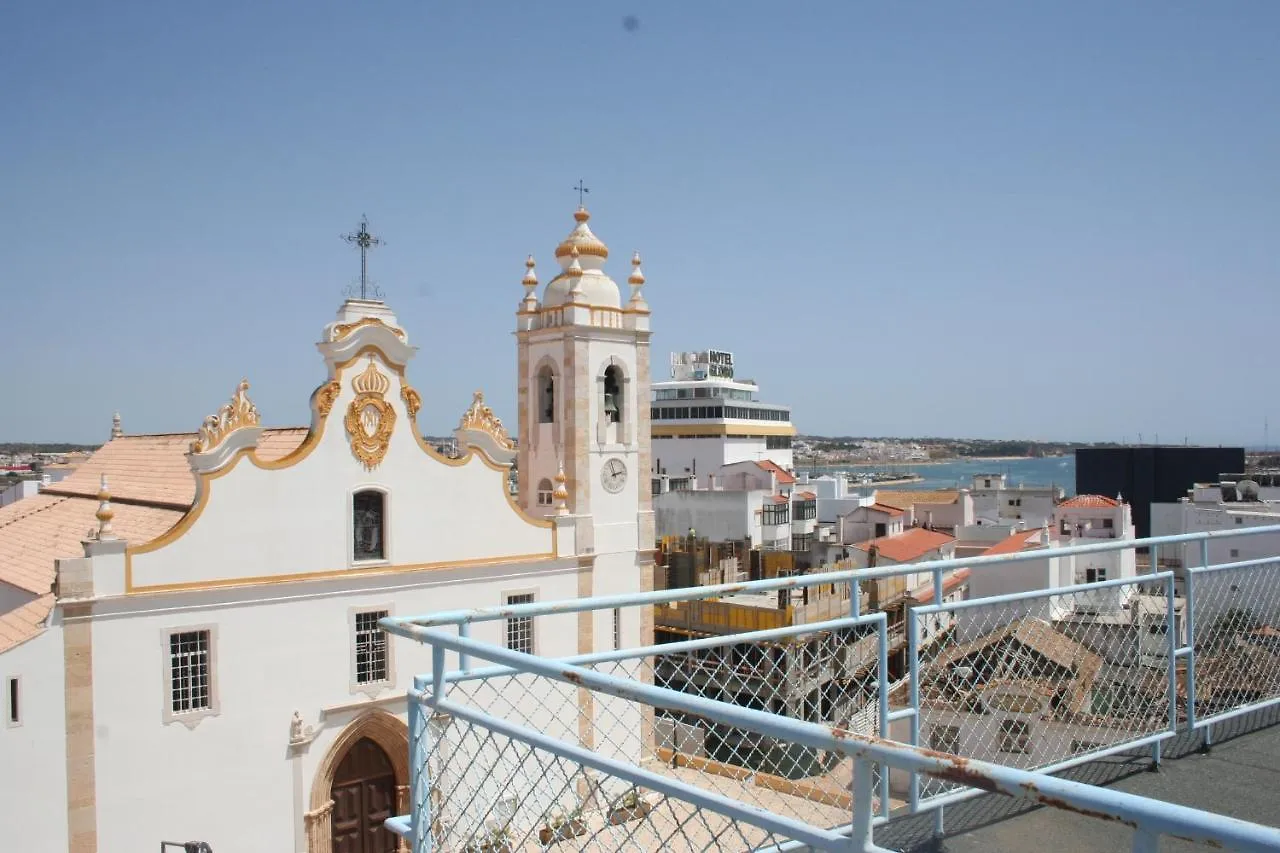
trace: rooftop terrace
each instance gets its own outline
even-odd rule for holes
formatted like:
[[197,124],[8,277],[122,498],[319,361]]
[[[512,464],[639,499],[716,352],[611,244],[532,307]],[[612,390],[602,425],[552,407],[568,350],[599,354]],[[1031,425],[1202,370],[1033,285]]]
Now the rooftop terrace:
[[[1168,850],[1181,839],[1235,850],[1280,850],[1275,798],[1280,730],[1271,728],[1280,705],[1280,556],[1178,570],[1182,596],[1174,597],[1174,571],[981,599],[930,604],[907,610],[905,626],[889,626],[887,614],[860,612],[862,595],[846,596],[847,611],[818,621],[548,661],[499,645],[502,621],[532,616],[544,630],[577,630],[581,614],[622,610],[652,619],[652,606],[818,585],[849,584],[852,592],[873,580],[926,571],[940,590],[946,570],[968,568],[973,574],[1045,555],[1038,551],[620,596],[385,619],[387,631],[432,647],[433,671],[418,677],[410,694],[411,813],[387,821],[415,852],[547,850],[1022,850]],[[1198,542],[1207,556],[1209,539],[1280,532],[1280,526],[1132,541],[1114,540],[1056,550],[1076,555]],[[892,655],[891,631],[906,628],[906,654]]]

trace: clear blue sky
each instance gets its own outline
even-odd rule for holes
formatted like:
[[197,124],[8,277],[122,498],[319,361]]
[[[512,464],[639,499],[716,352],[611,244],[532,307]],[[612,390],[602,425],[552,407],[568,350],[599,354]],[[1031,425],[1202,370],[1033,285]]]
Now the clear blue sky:
[[246,376],[267,424],[301,424],[324,369],[313,345],[358,271],[358,256],[338,239],[364,212],[387,242],[371,268],[420,350],[411,368],[429,433],[448,432],[479,386],[506,420],[514,420],[514,321],[525,254],[535,253],[546,281],[554,247],[572,225],[575,180],[587,179],[595,230],[613,248],[610,270],[622,281],[631,249],[644,252],[659,374],[671,349],[729,348],[771,401],[790,403],[802,432],[1147,440],[1260,443],[1265,413],[1280,443],[1274,328],[1280,317],[1280,2],[768,2],[524,3],[362,2],[92,2],[8,3],[0,33],[0,213],[5,357],[0,363],[0,440],[103,441],[116,408],[130,432],[192,431]]

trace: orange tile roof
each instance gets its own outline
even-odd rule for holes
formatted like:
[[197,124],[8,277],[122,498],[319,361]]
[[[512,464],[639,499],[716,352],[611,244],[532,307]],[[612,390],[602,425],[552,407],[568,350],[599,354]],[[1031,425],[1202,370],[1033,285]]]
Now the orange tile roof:
[[956,502],[960,493],[956,490],[899,490],[877,489],[874,494],[875,502],[905,510],[917,503],[931,503],[948,504]]
[[[945,575],[943,581],[943,596],[947,595],[969,578],[971,570],[967,568],[961,568]],[[929,582],[908,592],[908,597],[917,603],[922,604],[931,603],[935,599],[933,581]]]
[[796,478],[792,475],[770,460],[760,460],[755,463],[762,469],[775,475],[779,484],[792,484],[796,482]]
[[1059,505],[1064,508],[1114,508],[1121,504],[1115,499],[1093,494],[1087,494],[1085,495],[1078,495],[1063,502]]
[[30,602],[0,615],[0,652],[7,650],[37,636],[43,631],[54,602],[53,593],[47,593]]
[[872,546],[877,547],[879,555],[898,563],[910,562],[955,540],[952,536],[923,528],[914,528],[902,533],[865,541],[851,546],[863,551],[869,551]]
[[868,509],[883,513],[895,517],[900,516],[904,514],[904,510],[895,506],[880,503],[877,502],[868,506]]
[[817,498],[816,494],[812,492],[806,491],[796,492],[796,497],[801,500],[816,500]]
[[[165,532],[180,520],[194,501],[195,479],[184,456],[194,434],[127,436],[111,440],[83,463],[74,474],[28,498],[0,508],[0,581],[41,597],[0,616],[0,652],[39,634],[53,605],[52,589],[56,559],[83,556],[82,542],[91,529],[96,529],[97,494],[102,473],[106,472],[114,510],[113,529],[116,535],[134,545],[145,543]],[[306,429],[267,430],[259,441],[259,457],[267,459],[279,458],[298,446],[307,433]]]
[[1040,546],[1040,530],[1027,531],[1023,530],[1015,533],[984,551],[980,556],[994,556],[1002,554],[1016,553],[1024,550],[1028,550]]

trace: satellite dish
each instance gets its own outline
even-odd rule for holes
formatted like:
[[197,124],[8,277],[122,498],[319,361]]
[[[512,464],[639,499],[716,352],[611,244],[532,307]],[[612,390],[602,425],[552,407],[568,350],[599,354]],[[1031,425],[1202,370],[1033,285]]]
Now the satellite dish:
[[1248,479],[1240,480],[1236,485],[1239,500],[1247,502],[1255,502],[1259,500],[1260,492],[1259,484],[1255,481]]

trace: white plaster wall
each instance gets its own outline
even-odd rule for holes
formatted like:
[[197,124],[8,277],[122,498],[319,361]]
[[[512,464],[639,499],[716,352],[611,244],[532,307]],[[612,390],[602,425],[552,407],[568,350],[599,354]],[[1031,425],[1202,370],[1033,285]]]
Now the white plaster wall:
[[[40,635],[0,655],[0,695],[5,705],[0,720],[0,778],[3,782],[3,795],[0,800],[0,848],[17,853],[65,853],[67,849],[67,814],[65,704],[62,626],[56,624]],[[19,676],[22,722],[20,726],[8,726],[8,678]]]
[[[300,815],[309,808],[313,776],[329,745],[359,710],[332,710],[353,702],[369,708],[367,696],[351,693],[352,643],[350,609],[388,607],[397,615],[503,604],[505,593],[533,591],[541,601],[577,596],[577,571],[571,560],[531,565],[461,569],[272,587],[269,602],[261,590],[227,590],[127,600],[122,611],[94,622],[94,667],[99,850],[149,849],[160,838],[195,838],[208,841],[215,850],[301,850]],[[219,714],[200,720],[192,730],[179,721],[164,723],[166,638],[168,630],[215,625],[215,677]],[[393,700],[385,709],[404,717],[403,693],[416,675],[431,672],[429,648],[392,637],[394,685],[381,690],[378,698]],[[577,653],[576,614],[536,619],[535,649],[542,655],[561,656]],[[287,746],[290,719],[296,709],[319,734],[299,761],[302,785],[298,791]],[[550,725],[563,708],[551,703],[532,703],[525,708],[531,725]],[[503,622],[475,624],[473,637],[502,644]]]
[[759,543],[759,518],[757,511],[764,493],[759,491],[675,491],[653,496],[657,536],[686,536],[691,526],[699,536],[715,541],[737,540],[751,535],[754,543]]
[[265,470],[242,456],[229,472],[210,481],[208,504],[186,533],[162,549],[132,556],[134,587],[339,571],[351,568],[351,494],[369,486],[386,490],[386,565],[426,564],[548,554],[552,553],[552,530],[530,523],[513,509],[507,497],[506,470],[493,470],[475,454],[462,466],[450,466],[428,455],[416,442],[393,372],[384,367],[382,372],[394,381],[386,397],[398,416],[385,459],[376,469],[367,472],[352,453],[342,420],[354,395],[349,382],[363,367],[363,358],[345,372],[341,392],[315,449],[303,460],[285,469]]

